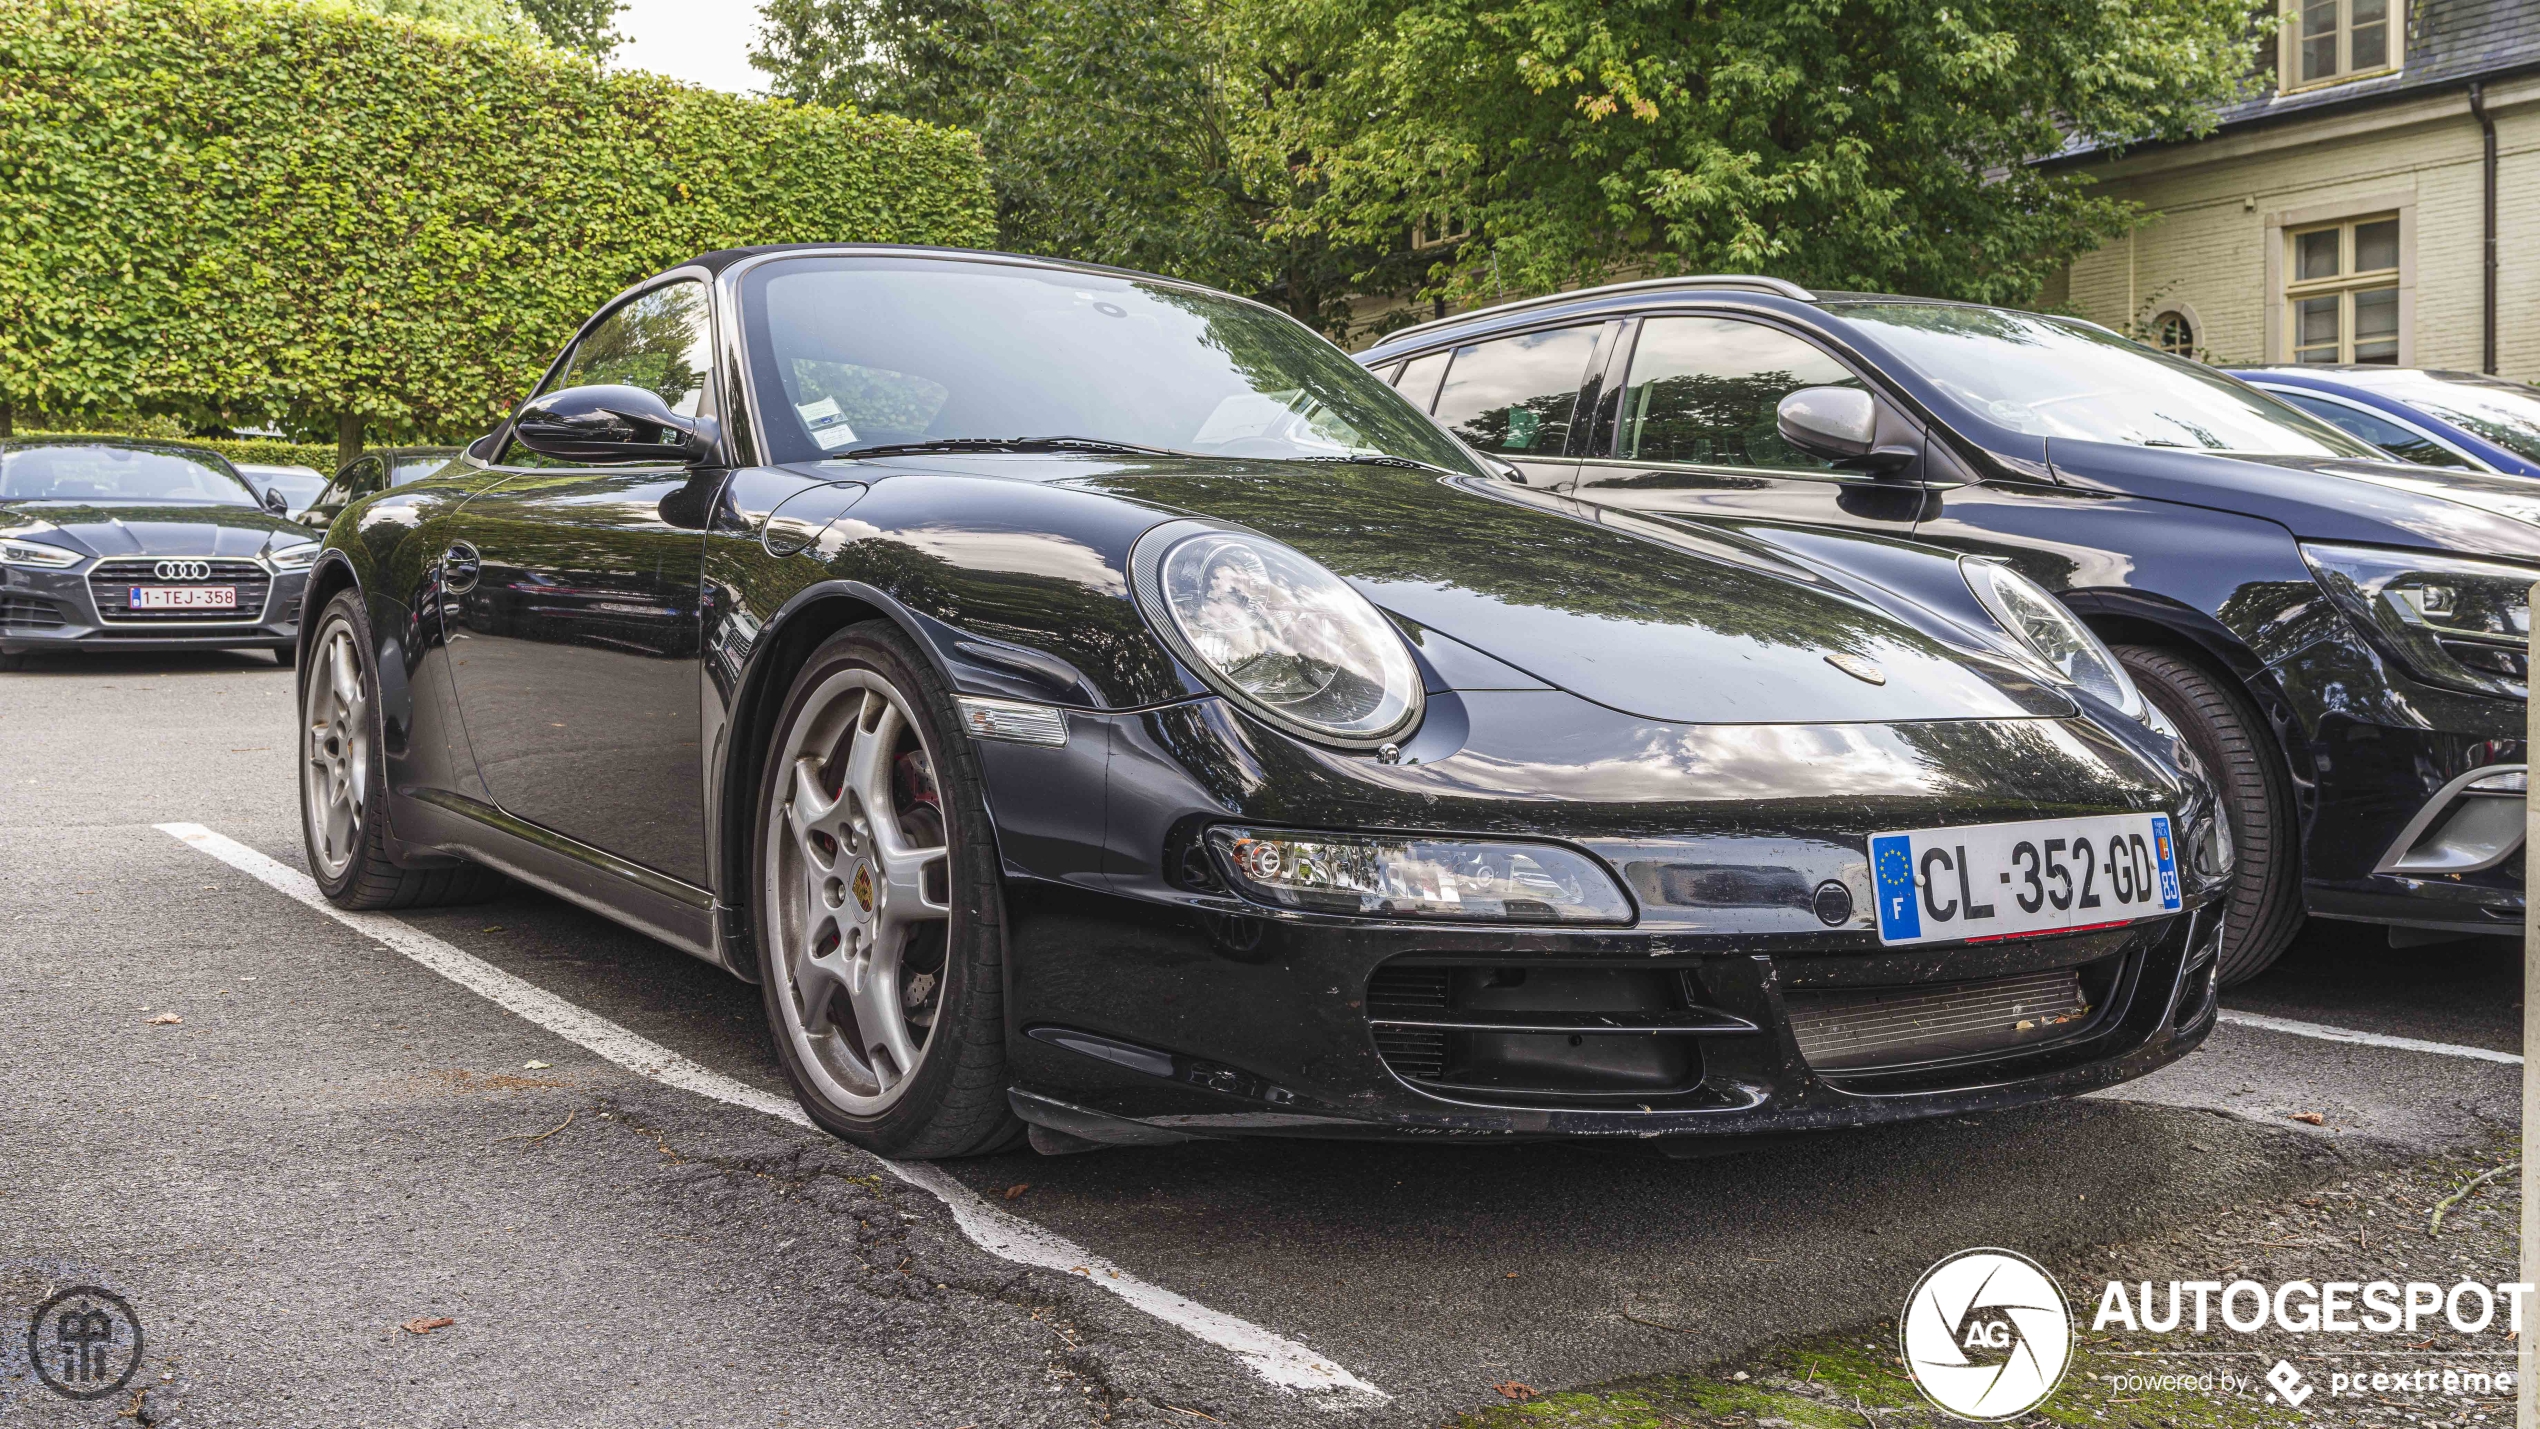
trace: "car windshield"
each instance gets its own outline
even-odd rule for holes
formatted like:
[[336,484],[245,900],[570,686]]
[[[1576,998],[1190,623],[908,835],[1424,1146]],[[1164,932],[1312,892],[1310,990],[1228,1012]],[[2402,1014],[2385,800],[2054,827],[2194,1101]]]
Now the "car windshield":
[[811,461],[906,445],[1066,437],[1207,456],[1283,459],[1403,458],[1471,474],[1476,466],[1425,415],[1308,328],[1261,306],[1160,281],[984,262],[829,256],[780,261],[754,270],[744,284],[744,311],[759,406],[773,460]]
[[2007,427],[2043,437],[2236,453],[2387,460],[2380,450],[2319,420],[2191,361],[2163,354],[2087,324],[1998,309],[1903,303],[1829,304],[1833,311],[1861,326],[1924,377],[1975,412]]
[[259,496],[230,470],[178,452],[107,445],[40,445],[0,451],[0,500],[61,501],[103,506],[217,505],[260,506]]
[[2373,390],[2448,422],[2532,461],[2540,461],[2540,389],[2500,380],[2424,375],[2378,379],[2372,384]]

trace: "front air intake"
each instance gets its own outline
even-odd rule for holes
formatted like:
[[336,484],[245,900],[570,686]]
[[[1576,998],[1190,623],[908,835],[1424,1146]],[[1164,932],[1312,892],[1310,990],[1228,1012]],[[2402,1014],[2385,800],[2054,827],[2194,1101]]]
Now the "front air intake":
[[2054,1041],[2079,1031],[2094,1012],[2077,970],[2067,968],[1975,983],[1785,994],[1784,1003],[1795,1038],[1808,1064],[1817,1071],[1861,1071],[1993,1053]]

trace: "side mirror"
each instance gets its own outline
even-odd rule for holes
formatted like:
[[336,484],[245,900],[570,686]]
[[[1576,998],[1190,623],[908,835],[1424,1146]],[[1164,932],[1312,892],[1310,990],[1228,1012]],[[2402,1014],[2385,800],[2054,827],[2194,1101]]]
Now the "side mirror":
[[1773,424],[1783,440],[1809,455],[1870,472],[1891,472],[1914,458],[1913,447],[1880,447],[1880,399],[1855,386],[1802,386],[1773,408]]
[[276,516],[288,516],[290,507],[288,498],[279,486],[268,487],[263,494],[262,501],[263,508],[269,513]]
[[653,391],[626,385],[590,385],[563,389],[526,402],[514,420],[513,433],[524,446],[539,454],[574,462],[695,464],[711,460],[719,450],[719,428],[712,419],[680,417]]

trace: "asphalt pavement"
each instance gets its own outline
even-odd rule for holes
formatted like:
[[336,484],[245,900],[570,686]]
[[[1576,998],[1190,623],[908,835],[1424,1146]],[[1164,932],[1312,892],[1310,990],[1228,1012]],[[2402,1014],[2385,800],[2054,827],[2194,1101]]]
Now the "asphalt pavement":
[[[1165,1294],[1134,1301],[1071,1271],[993,1254],[946,1200],[861,1153],[752,1106],[782,1092],[753,987],[569,905],[523,890],[484,906],[401,915],[398,924],[694,1063],[731,1092],[718,1101],[637,1073],[158,827],[188,822],[298,869],[291,676],[258,654],[56,659],[0,685],[0,1273],[0,1423],[294,1426],[661,1425],[1434,1424],[1514,1381],[1545,1389],[1708,1363],[1781,1338],[1886,1319],[1933,1260],[1975,1244],[2046,1254],[2151,1233],[2386,1160],[2489,1143],[2516,1125],[2519,1069],[2494,1061],[2225,1025],[2197,1055],[2151,1078],[2080,1101],[1675,1162],[1627,1149],[1236,1142],[947,1164],[977,1199]],[[2391,953],[2378,931],[2317,924],[2282,966],[2225,1003],[2264,1017],[2508,1053],[2519,1051],[2519,944],[2499,938]],[[29,1373],[23,1325],[38,1302],[80,1283],[121,1294],[146,1330],[140,1372],[112,1398],[65,1401]],[[1192,1318],[1214,1311],[1323,1358],[1370,1391],[1281,1389]]]

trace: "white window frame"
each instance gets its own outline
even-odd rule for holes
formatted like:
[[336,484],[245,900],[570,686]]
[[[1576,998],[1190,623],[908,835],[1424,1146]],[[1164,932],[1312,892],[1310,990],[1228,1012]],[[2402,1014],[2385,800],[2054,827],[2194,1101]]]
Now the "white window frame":
[[[2388,286],[2387,269],[2360,279],[2351,274],[2308,282],[2293,280],[2295,235],[2326,226],[2398,218],[2399,232],[2397,367],[2415,367],[2417,194],[2413,190],[2367,195],[2354,201],[2267,214],[2264,250],[2268,318],[2265,337],[2265,357],[2268,364],[2295,362],[2295,299],[2324,292]],[[2341,303],[2341,361],[2352,351],[2351,299]],[[2351,237],[2341,238],[2341,268],[2351,261]]]
[[2407,32],[2407,0],[2388,0],[2384,63],[2365,70],[2354,69],[2351,56],[2353,0],[2334,0],[2336,12],[2336,66],[2330,75],[2307,80],[2300,77],[2305,0],[2283,0],[2278,61],[2278,94],[2288,94],[2396,73],[2403,65]]

